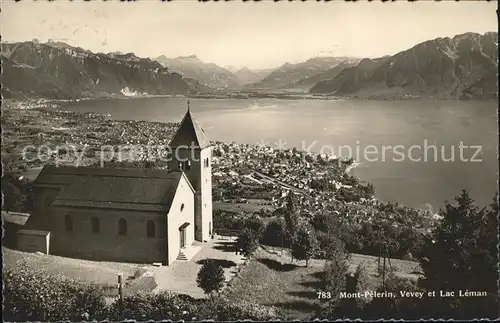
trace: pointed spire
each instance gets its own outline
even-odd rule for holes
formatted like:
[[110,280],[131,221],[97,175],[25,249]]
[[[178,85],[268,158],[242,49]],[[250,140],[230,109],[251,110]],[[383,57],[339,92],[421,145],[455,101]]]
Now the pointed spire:
[[186,147],[191,147],[204,148],[210,146],[210,142],[206,136],[202,128],[198,124],[190,112],[190,102],[188,99],[188,109],[182,120],[180,125],[177,130],[169,144],[170,148],[176,148],[181,146]]

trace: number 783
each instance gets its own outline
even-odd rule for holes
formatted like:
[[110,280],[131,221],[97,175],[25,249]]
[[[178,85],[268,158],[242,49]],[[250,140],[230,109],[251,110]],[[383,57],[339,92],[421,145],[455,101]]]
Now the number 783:
[[326,292],[318,291],[317,293],[318,299],[329,299],[331,298],[331,294],[330,292]]

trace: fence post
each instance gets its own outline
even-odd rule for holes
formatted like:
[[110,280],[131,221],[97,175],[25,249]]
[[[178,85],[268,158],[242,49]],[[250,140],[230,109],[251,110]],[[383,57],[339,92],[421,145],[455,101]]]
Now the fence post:
[[124,274],[120,273],[118,275],[118,283],[119,301],[119,309],[120,319],[122,318],[123,314],[123,275]]

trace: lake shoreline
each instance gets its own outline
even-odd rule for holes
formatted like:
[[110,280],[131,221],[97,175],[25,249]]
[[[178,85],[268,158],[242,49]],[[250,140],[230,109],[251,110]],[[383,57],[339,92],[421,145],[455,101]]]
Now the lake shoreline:
[[[37,110],[58,113],[56,112],[65,111],[61,106],[69,101],[63,100],[58,103],[53,101],[18,101],[11,107],[14,111],[15,109],[26,110]],[[43,167],[43,165],[36,165],[36,167],[29,167],[18,174],[21,176],[34,180]],[[72,133],[75,129],[57,126],[45,118],[38,118],[39,121],[50,122],[46,125],[52,130],[61,133]],[[351,171],[360,165],[360,161],[353,160],[352,163],[347,165],[343,171],[347,175],[351,175]],[[390,201],[386,201],[376,198],[376,191],[375,194],[372,198],[373,203],[380,203],[395,202],[394,200]],[[86,113],[82,112],[73,112],[78,118],[82,118],[83,123]],[[92,113],[95,118],[101,116],[108,119],[108,115],[100,113]],[[150,121],[137,121],[142,122],[146,125],[154,123]],[[363,185],[369,184],[369,182],[360,180]],[[414,208],[423,211],[429,211],[423,208]],[[342,157],[331,157],[336,160],[340,158],[342,161]],[[81,167],[90,166],[83,163]],[[246,146],[246,144],[238,144],[242,146]],[[64,122],[64,120],[58,120],[60,122]],[[33,173],[29,177],[29,173]],[[255,145],[251,145],[256,147]]]
[[61,102],[67,103],[84,101],[101,100],[116,100],[170,98],[202,99],[209,100],[242,100],[265,99],[288,100],[336,101],[451,101],[474,102],[498,102],[498,97],[485,99],[473,98],[465,98],[447,97],[441,98],[433,96],[400,95],[392,96],[381,96],[377,95],[365,96],[358,96],[354,95],[346,96],[304,94],[256,93],[249,94],[242,92],[234,92],[236,93],[214,94],[181,94],[133,95],[127,96],[120,93],[114,93],[98,94],[94,96],[84,96],[77,98],[69,98],[63,99],[40,97],[19,97],[3,98],[4,101],[38,101]]
[[[285,100],[281,103],[272,99],[255,100],[252,104],[258,108],[249,109],[247,100],[227,101],[219,105],[216,100],[195,100],[194,109],[199,120],[214,141],[231,142],[251,145],[263,140],[275,146],[281,137],[288,146],[321,154],[323,146],[344,146],[357,147],[355,140],[376,145],[421,143],[421,138],[438,139],[445,145],[455,145],[455,137],[443,136],[435,125],[445,123],[452,125],[463,134],[465,143],[486,143],[485,134],[491,131],[490,122],[484,125],[484,117],[490,115],[489,105],[472,103],[466,104],[446,103],[427,101],[423,104],[417,102],[381,104],[370,101],[359,101],[359,105],[343,101],[310,103],[313,101],[294,102]],[[464,188],[470,189],[481,205],[485,205],[491,200],[490,187],[477,182],[487,183],[492,170],[496,173],[489,155],[485,160],[485,171],[471,164],[464,169],[461,163],[438,165],[434,163],[415,163],[391,165],[385,162],[365,164],[362,158],[357,158],[361,164],[358,168],[350,167],[349,171],[364,181],[371,183],[376,187],[377,199],[384,201],[397,201],[410,207],[429,210],[428,204],[436,210],[442,207],[445,200],[451,201]],[[20,110],[34,108],[60,109],[69,113],[84,113],[102,114],[116,121],[175,122],[179,121],[187,106],[183,97],[151,97],[155,100],[136,101],[122,100],[40,100],[29,103],[17,101],[15,107],[23,106]],[[475,127],[465,132],[459,129],[472,123],[459,124],[469,113],[473,122],[487,126],[490,131]],[[388,112],[392,121],[389,126],[373,127],[371,121]],[[263,125],[262,132],[256,134],[251,125],[257,120],[267,120],[272,126]],[[446,178],[457,178],[452,175],[464,173],[466,180],[456,180],[448,186]],[[406,138],[407,130],[418,131],[416,137]],[[296,127],[301,124],[317,125],[312,128]],[[432,120],[437,113],[442,116],[439,122]],[[66,125],[55,125],[55,131]],[[473,115],[482,118],[479,122]],[[414,116],[421,118],[414,121]],[[331,123],[327,118],[333,118]]]

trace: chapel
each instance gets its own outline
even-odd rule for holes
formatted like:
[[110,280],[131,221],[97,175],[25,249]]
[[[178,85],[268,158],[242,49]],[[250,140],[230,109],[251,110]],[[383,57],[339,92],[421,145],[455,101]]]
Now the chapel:
[[179,259],[185,259],[184,251],[196,242],[207,242],[212,237],[212,179],[211,172],[212,146],[202,129],[193,117],[188,104],[188,109],[169,145],[172,153],[168,163],[168,170],[88,167],[57,166],[45,165],[34,183],[34,211],[18,235],[18,248],[27,251],[39,248],[40,243],[47,243],[42,249],[51,254],[97,260],[120,261],[144,263],[160,263],[168,265]]

